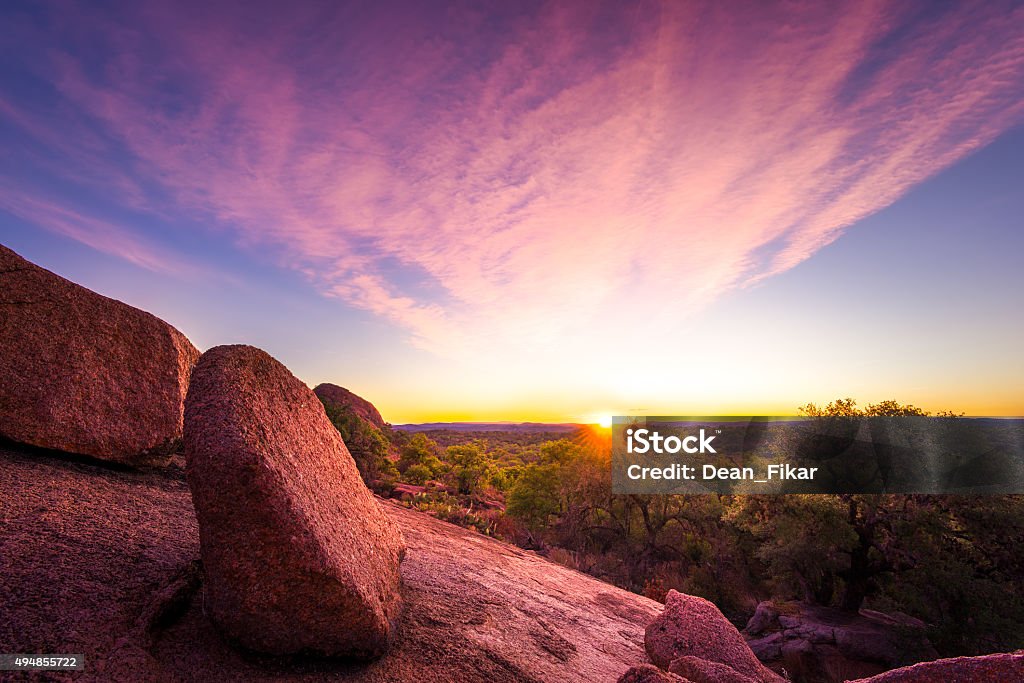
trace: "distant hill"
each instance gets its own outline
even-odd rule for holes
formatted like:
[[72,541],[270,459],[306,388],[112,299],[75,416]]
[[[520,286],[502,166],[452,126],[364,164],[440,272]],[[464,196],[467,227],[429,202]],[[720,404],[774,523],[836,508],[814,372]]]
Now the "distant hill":
[[524,433],[557,432],[571,433],[579,429],[584,425],[573,423],[538,423],[528,422],[522,423],[500,422],[454,422],[450,423],[437,422],[432,423],[393,425],[394,429],[412,433],[441,430],[446,430],[464,432],[519,432]]

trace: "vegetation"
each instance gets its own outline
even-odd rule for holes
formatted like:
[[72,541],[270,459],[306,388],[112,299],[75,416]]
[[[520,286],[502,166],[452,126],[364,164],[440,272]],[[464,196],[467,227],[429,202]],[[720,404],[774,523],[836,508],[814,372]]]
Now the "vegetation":
[[416,434],[400,448],[400,453],[397,464],[397,468],[400,473],[406,473],[415,468],[416,472],[426,474],[429,479],[439,474],[443,469],[443,465],[438,457],[440,450],[436,444],[423,434]]
[[371,423],[361,419],[350,409],[328,402],[324,402],[325,411],[329,419],[341,435],[352,456],[363,479],[367,482],[392,482],[397,479],[399,472],[389,456],[392,449],[392,435],[383,432]]
[[[793,599],[850,610],[863,607],[908,613],[931,625],[930,639],[944,656],[1011,650],[1024,645],[1024,504],[1020,496],[829,495],[752,496],[732,495],[672,496],[611,495],[609,437],[587,429],[567,440],[563,434],[442,431],[412,434],[366,431],[343,415],[333,417],[369,484],[386,493],[395,481],[426,487],[422,494],[406,495],[407,503],[435,516],[546,554],[551,559],[620,586],[661,600],[670,587],[711,599],[738,623],[742,623],[760,599]],[[852,399],[840,399],[820,408],[810,403],[801,409],[809,417],[822,420],[927,415],[916,407],[887,401],[860,409]]]

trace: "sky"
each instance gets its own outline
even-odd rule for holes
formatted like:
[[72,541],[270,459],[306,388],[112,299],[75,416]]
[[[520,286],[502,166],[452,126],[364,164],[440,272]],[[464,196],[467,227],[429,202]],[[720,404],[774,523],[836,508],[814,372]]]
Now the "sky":
[[863,404],[891,398],[930,409],[981,415],[1024,415],[1024,267],[1024,5],[1018,3],[626,2],[417,3],[13,2],[0,6],[0,241],[31,260],[92,289],[150,311],[179,328],[200,348],[244,342],[266,349],[309,384],[332,381],[371,399],[391,423],[476,420],[595,421],[611,414],[790,414],[801,404],[852,395]]

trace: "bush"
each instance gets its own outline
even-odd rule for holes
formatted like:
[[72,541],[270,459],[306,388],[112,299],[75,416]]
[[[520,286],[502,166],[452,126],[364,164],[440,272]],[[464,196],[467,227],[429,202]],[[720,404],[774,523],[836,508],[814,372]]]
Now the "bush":
[[399,471],[403,473],[410,467],[414,465],[424,465],[436,471],[440,470],[440,462],[437,457],[440,448],[433,440],[421,433],[415,433],[401,448],[397,467]]
[[372,486],[379,481],[386,483],[394,481],[398,473],[389,456],[391,444],[387,436],[374,425],[362,419],[349,408],[321,400],[328,418],[340,434],[354,460],[362,478],[367,485]]
[[552,465],[531,464],[523,472],[510,491],[508,496],[507,513],[524,523],[531,530],[539,530],[547,527],[551,515],[555,514],[559,508],[560,485],[556,470]]
[[469,495],[477,492],[482,479],[489,469],[489,463],[481,449],[477,444],[468,444],[447,447],[446,456],[457,486],[460,493]]
[[427,465],[421,464],[414,464],[407,468],[403,476],[403,480],[411,484],[422,485],[433,477],[433,473]]

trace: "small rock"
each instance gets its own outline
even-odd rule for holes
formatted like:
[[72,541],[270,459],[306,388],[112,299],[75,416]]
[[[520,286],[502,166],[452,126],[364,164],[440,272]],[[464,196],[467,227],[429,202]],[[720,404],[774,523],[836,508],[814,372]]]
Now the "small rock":
[[398,483],[393,486],[391,493],[391,497],[406,500],[410,500],[416,496],[422,494],[426,491],[426,487],[410,484],[402,483]]
[[743,630],[744,634],[755,636],[763,633],[766,631],[779,628],[779,613],[772,601],[762,601],[757,606],[754,613]]
[[[788,637],[800,638],[815,644],[834,644],[836,641],[836,633],[838,629],[826,624],[811,622],[807,622],[787,633]],[[792,632],[792,636],[788,635]]]
[[727,620],[713,603],[698,597],[685,595],[671,589],[667,595],[664,612],[648,626],[645,632],[645,648],[652,662],[661,667],[667,668],[673,660],[686,656],[692,656],[714,662],[722,663],[760,683],[777,683],[784,680],[760,663],[736,628]]
[[668,671],[679,675],[695,683],[756,683],[754,679],[736,671],[727,665],[690,656],[686,656],[674,660],[669,667]]
[[631,668],[619,677],[617,683],[695,683],[672,673],[666,672],[654,666],[647,664],[636,666]]
[[812,643],[806,640],[800,639],[791,639],[782,643],[781,650],[781,655],[784,657],[809,656],[813,655],[815,649]]
[[761,638],[748,641],[747,643],[757,658],[763,662],[777,660],[781,655],[781,646],[785,639],[784,635],[780,632],[775,632]]
[[793,629],[798,628],[803,624],[803,620],[799,617],[787,615],[778,616],[778,621],[781,627],[785,629]]
[[220,346],[205,352],[197,364],[186,402],[184,438],[188,480],[197,514],[204,574],[205,607],[216,624],[231,639],[252,650],[273,654],[309,653],[367,658],[384,653],[399,605],[399,566],[405,547],[400,533],[363,483],[348,450],[313,392],[268,354],[250,346]]

